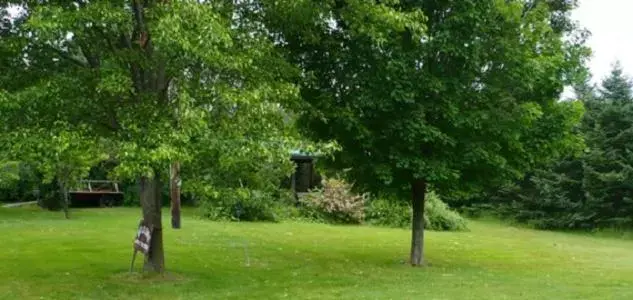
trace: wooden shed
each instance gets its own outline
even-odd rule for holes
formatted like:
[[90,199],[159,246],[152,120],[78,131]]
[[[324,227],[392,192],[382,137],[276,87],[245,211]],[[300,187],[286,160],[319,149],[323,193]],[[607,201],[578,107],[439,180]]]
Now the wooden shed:
[[297,151],[291,152],[291,159],[295,164],[295,172],[291,175],[290,182],[290,189],[296,194],[306,193],[312,189],[319,186],[321,181],[321,178],[315,169],[315,162],[317,157],[314,155]]

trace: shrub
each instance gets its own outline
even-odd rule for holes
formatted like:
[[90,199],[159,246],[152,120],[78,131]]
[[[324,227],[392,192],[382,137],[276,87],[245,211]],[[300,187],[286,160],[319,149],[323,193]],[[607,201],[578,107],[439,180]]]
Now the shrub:
[[406,228],[411,226],[411,207],[404,201],[394,200],[383,197],[379,197],[369,202],[365,209],[366,218],[366,222],[371,225],[392,227],[399,228]]
[[32,201],[37,200],[37,195],[33,192],[39,189],[39,187],[41,180],[38,176],[28,164],[15,162],[0,162],[0,202],[11,202]]
[[248,221],[261,221],[276,222],[288,218],[295,213],[291,206],[285,203],[271,193],[243,188],[226,188],[214,191],[210,197],[203,198],[201,209],[203,217],[213,220]]
[[13,187],[20,179],[20,163],[13,161],[0,161],[0,189],[7,189]]
[[63,194],[62,196],[55,180],[51,183],[45,184],[39,184],[38,187],[39,194],[37,198],[39,206],[45,209],[53,211],[57,211],[62,209]]
[[425,209],[425,213],[424,217],[425,221],[425,227],[430,230],[445,231],[459,231],[468,229],[466,220],[455,211],[450,209],[447,204],[443,202],[439,196],[434,192],[430,192],[426,194]]
[[121,184],[118,186],[122,187],[122,190],[124,194],[123,203],[124,206],[133,206],[135,207],[140,206],[140,186],[137,184],[133,183],[131,184]]
[[366,196],[357,194],[352,191],[352,185],[340,179],[329,178],[322,181],[322,187],[308,194],[300,200],[304,214],[309,218],[323,220],[331,223],[340,224],[361,224],[364,219],[364,208]]
[[[411,226],[411,207],[408,201],[404,201],[388,197],[380,197],[371,201],[366,208],[366,220],[368,224],[383,226],[403,228],[407,228]],[[426,229],[440,231],[458,231],[467,229],[467,224],[465,219],[456,212],[452,210],[443,202],[437,194],[433,192],[429,192],[426,196],[424,220]]]

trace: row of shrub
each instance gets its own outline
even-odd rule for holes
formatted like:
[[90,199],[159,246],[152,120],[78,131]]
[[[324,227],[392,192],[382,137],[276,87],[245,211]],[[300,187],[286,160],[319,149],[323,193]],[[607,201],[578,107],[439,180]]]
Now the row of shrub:
[[[277,188],[272,184],[259,186],[259,190],[251,186],[212,188],[207,183],[188,190],[182,197],[183,205],[197,205],[205,218],[213,220],[244,221],[259,221],[278,222],[284,220],[299,220],[336,224],[368,224],[372,225],[405,228],[411,226],[411,207],[408,201],[391,197],[371,197],[353,192],[352,185],[342,180],[332,178],[323,180],[321,187],[297,199],[290,191]],[[37,200],[42,207],[52,210],[61,209],[61,195],[56,183],[42,184],[38,175],[28,168],[19,168],[19,180],[13,180],[12,184],[0,185],[0,202],[23,201]],[[434,193],[429,192],[425,204],[425,224],[427,229],[436,230],[462,230],[466,228],[466,222],[460,215],[453,211]],[[119,183],[125,196],[123,204],[127,206],[140,206],[138,185],[133,181]],[[162,191],[163,205],[169,206],[169,188],[165,184]],[[96,178],[106,177],[102,174]]]
[[[354,193],[351,185],[343,180],[335,179],[324,179],[322,187],[307,194],[297,200],[290,193],[282,192],[267,192],[244,189],[230,189],[214,190],[202,203],[200,207],[203,217],[213,220],[234,221],[262,221],[277,222],[285,220],[297,219],[334,224],[367,224],[371,225],[404,228],[410,227],[412,211],[409,202],[391,197],[381,197],[371,198],[367,195]],[[435,192],[429,192],[425,202],[425,227],[430,230],[447,231],[465,230],[467,226],[465,219],[446,205]]]

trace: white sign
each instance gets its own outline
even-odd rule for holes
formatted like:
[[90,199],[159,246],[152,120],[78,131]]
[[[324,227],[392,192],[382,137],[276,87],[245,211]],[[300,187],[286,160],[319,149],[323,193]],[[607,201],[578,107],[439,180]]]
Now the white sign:
[[151,232],[150,228],[142,223],[141,223],[138,228],[137,235],[134,242],[134,248],[137,250],[142,252],[147,255],[149,252],[150,248],[151,236]]

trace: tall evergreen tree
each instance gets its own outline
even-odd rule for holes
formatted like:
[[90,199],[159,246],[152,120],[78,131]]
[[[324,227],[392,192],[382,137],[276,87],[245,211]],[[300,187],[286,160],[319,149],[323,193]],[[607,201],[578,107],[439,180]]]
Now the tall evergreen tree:
[[588,144],[588,150],[584,160],[584,187],[587,197],[587,209],[592,210],[596,215],[596,220],[597,225],[616,226],[633,226],[633,171],[633,109],[632,84],[630,79],[625,75],[620,64],[616,62],[609,76],[604,79],[601,85],[600,96],[600,105],[593,109],[588,119],[585,137]]
[[607,101],[619,101],[624,102],[633,100],[632,92],[633,82],[632,84],[631,79],[624,74],[624,71],[620,62],[616,61],[613,65],[610,74],[602,81],[601,85],[600,94],[600,98]]

